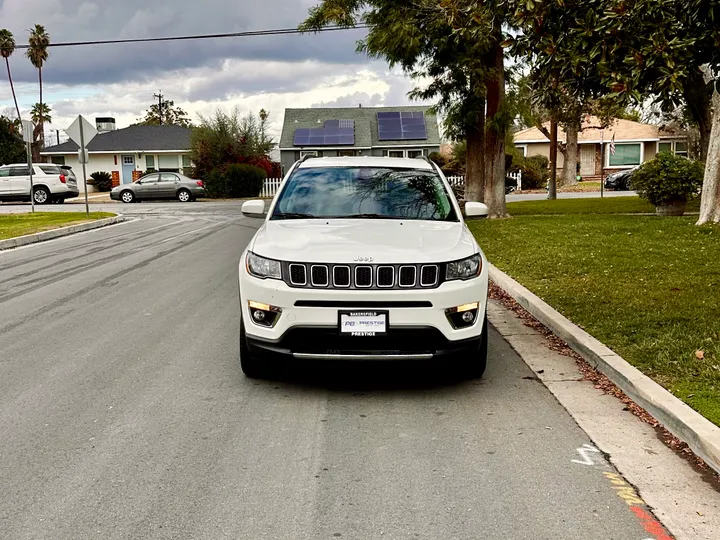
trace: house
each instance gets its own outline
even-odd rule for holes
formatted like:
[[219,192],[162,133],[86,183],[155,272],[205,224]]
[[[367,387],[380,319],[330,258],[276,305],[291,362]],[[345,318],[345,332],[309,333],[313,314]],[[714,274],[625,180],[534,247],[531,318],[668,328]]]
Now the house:
[[287,171],[297,160],[306,155],[322,157],[351,156],[371,156],[414,157],[425,156],[440,150],[440,138],[437,117],[425,106],[381,107],[360,107],[354,108],[322,108],[286,109],[282,133],[279,146],[283,171]]
[[[158,171],[178,172],[189,174],[191,165],[189,155],[191,130],[183,127],[171,125],[138,125],[116,130],[114,118],[95,118],[99,134],[87,144],[89,163],[85,165],[88,176],[97,171],[110,172],[113,177],[113,184],[130,183],[147,172]],[[53,163],[71,166],[77,177],[81,180],[82,168],[78,154],[79,146],[71,140],[59,145],[48,147],[41,152],[42,156],[49,157]],[[83,186],[80,180],[79,186],[82,191]]]
[[[622,119],[615,119],[609,127],[602,128],[599,119],[589,116],[583,124],[583,128],[578,137],[578,151],[579,175],[586,179],[599,178],[603,170],[607,173],[634,167],[652,159],[661,151],[670,151],[678,155],[688,156],[686,135],[664,131],[658,126]],[[521,150],[524,156],[541,155],[550,158],[550,141],[536,126],[514,133],[514,146]],[[563,169],[563,154],[558,150],[557,163],[558,169]],[[565,133],[559,127],[558,132],[558,141],[564,143],[566,139]],[[605,146],[604,159],[604,168],[601,168],[601,146],[603,142]],[[615,145],[614,154],[609,149],[613,137]],[[545,126],[549,132],[549,121]]]

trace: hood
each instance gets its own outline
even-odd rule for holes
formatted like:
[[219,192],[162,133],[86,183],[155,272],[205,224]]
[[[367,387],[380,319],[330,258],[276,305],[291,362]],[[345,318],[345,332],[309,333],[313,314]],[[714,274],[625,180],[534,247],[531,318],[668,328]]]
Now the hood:
[[462,222],[444,222],[360,219],[347,220],[337,219],[315,219],[310,220],[283,220],[267,221],[256,235],[251,249],[258,255],[283,261],[351,264],[355,262],[394,263],[414,262],[423,263],[436,263],[462,259],[479,251],[474,238]]

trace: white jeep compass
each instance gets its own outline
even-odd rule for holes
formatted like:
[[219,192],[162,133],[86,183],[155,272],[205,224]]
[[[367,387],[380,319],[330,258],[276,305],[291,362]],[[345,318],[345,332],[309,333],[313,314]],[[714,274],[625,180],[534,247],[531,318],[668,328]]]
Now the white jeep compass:
[[[266,376],[277,360],[426,360],[460,367],[468,377],[481,377],[485,369],[488,348],[486,314],[488,279],[485,257],[464,222],[458,204],[445,177],[436,165],[425,159],[344,157],[304,159],[292,166],[267,212],[264,222],[242,256],[239,269],[241,367],[248,377]],[[244,215],[264,216],[265,201],[249,201],[243,204]],[[466,203],[465,210],[467,216],[486,216],[488,207],[480,203]]]

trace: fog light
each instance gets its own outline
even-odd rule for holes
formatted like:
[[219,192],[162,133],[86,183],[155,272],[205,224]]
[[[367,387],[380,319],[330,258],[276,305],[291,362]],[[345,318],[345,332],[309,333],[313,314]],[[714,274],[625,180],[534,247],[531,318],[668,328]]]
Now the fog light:
[[475,324],[477,318],[480,305],[478,302],[474,302],[457,306],[446,310],[446,315],[450,323],[454,329],[460,329],[467,328]]
[[259,326],[272,327],[276,324],[282,312],[281,308],[254,301],[249,301],[248,303],[249,309],[253,322]]

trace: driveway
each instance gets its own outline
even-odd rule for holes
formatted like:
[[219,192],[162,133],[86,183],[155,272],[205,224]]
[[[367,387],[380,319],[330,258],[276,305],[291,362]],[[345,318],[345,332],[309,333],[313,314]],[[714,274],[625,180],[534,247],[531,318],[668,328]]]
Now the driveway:
[[590,439],[495,330],[491,330],[488,372],[481,382],[458,382],[444,376],[441,368],[419,364],[356,366],[323,364],[300,374],[265,382],[244,379],[238,364],[237,263],[258,222],[240,216],[238,204],[126,205],[141,216],[131,222],[0,254],[0,532],[7,539],[278,539],[469,539],[638,540],[649,537],[607,480],[590,468],[570,463]]

